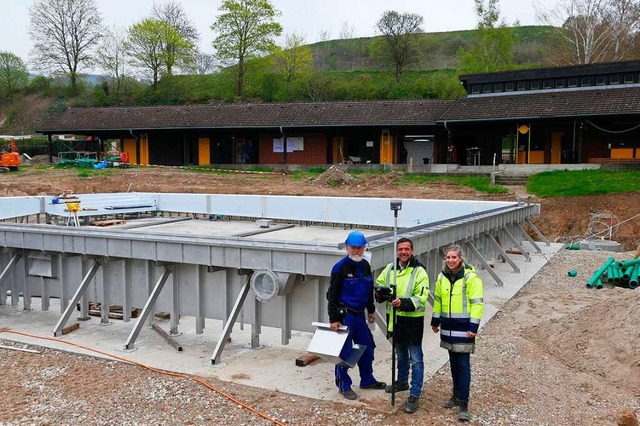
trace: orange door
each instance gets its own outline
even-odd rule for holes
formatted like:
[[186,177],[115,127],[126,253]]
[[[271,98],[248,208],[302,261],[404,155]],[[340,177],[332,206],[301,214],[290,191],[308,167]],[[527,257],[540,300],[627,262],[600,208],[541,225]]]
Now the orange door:
[[380,142],[380,164],[394,164],[394,153],[393,138],[387,129],[382,131]]
[[553,132],[552,135],[551,158],[551,164],[561,164],[561,142],[563,134],[562,132],[557,133]]

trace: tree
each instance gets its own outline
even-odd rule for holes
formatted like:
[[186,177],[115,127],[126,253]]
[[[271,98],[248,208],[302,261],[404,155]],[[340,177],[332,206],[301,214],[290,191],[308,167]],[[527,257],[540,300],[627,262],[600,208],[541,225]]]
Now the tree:
[[350,21],[342,21],[339,33],[339,39],[350,39],[354,38],[355,33],[355,29],[354,24],[349,22]]
[[214,55],[201,52],[195,52],[194,59],[191,65],[191,71],[198,75],[203,75],[211,73],[217,66],[217,62]]
[[61,72],[68,77],[73,91],[77,91],[77,74],[84,67],[90,67],[93,63],[93,52],[101,38],[102,28],[101,18],[94,0],[35,0],[30,9],[30,25],[29,32],[34,43],[33,54],[33,62],[37,69],[54,73]]
[[107,30],[106,34],[100,47],[97,52],[96,61],[100,67],[115,83],[115,93],[119,94],[126,76],[125,69],[127,60],[125,47],[126,37],[123,30],[115,25],[113,29]]
[[294,33],[286,36],[285,46],[281,49],[277,50],[275,56],[276,60],[276,64],[283,77],[288,87],[293,80],[300,75],[309,75],[313,69],[313,56],[310,48],[305,44],[305,37]]
[[[155,90],[159,80],[162,75],[168,75],[171,68],[180,57],[179,53],[190,49],[192,45],[187,41],[176,31],[174,27],[162,21],[147,18],[131,26],[128,32],[128,36],[125,45],[127,53],[131,57],[133,65],[147,69],[151,72],[152,85]],[[173,45],[177,47],[175,50],[166,48],[167,45]]]
[[395,11],[386,11],[375,25],[384,38],[383,48],[381,54],[384,62],[390,66],[394,71],[395,79],[397,84],[401,83],[403,69],[416,62],[418,57],[418,52],[415,41],[416,35],[422,31],[421,27],[424,21],[422,16],[415,14],[405,13],[401,14]]
[[461,73],[481,73],[505,70],[513,68],[513,62],[515,39],[515,33],[513,29],[508,27],[504,21],[500,22],[500,13],[497,0],[482,0],[474,0],[476,13],[478,20],[476,35],[470,50],[461,48],[458,53],[459,64],[458,68]]
[[[173,1],[169,1],[161,4],[154,4],[152,11],[152,18],[166,23],[173,27],[177,33],[181,36],[182,40],[188,42],[177,45],[169,42],[165,43],[164,48],[166,51],[165,56],[168,58],[175,57],[180,60],[180,65],[184,65],[193,59],[196,54],[195,47],[199,41],[200,37],[198,30],[187,16],[180,4]],[[173,63],[167,63],[165,65],[168,76],[172,74]]]
[[3,99],[9,99],[15,94],[26,87],[28,83],[28,71],[24,63],[21,58],[10,52],[6,51],[0,51],[0,93]]
[[561,62],[572,64],[587,64],[597,62],[627,60],[627,55],[634,47],[640,25],[640,2],[636,0],[561,0],[555,8],[551,9],[537,8],[538,19],[545,23],[559,27],[560,34],[570,48],[570,54],[560,58]]
[[282,34],[282,26],[273,20],[280,14],[268,0],[224,0],[219,9],[222,13],[215,20],[211,28],[217,35],[212,44],[217,53],[217,57],[222,61],[237,60],[236,97],[242,97],[244,93],[244,86],[246,67],[246,61],[258,55],[269,52],[275,47],[274,38]]

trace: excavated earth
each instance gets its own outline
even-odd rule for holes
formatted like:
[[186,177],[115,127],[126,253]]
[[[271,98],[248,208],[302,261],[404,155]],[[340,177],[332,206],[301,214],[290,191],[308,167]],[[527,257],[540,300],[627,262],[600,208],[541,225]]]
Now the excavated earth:
[[[588,289],[583,284],[611,254],[603,251],[562,250],[483,328],[476,353],[472,357],[472,395],[470,407],[475,425],[636,425],[640,406],[640,330],[638,326],[640,291],[620,288]],[[0,345],[36,349],[39,354],[0,349],[0,425],[222,424],[245,425],[273,424],[260,413],[282,424],[319,425],[341,425],[364,424],[397,425],[417,424],[440,425],[458,424],[455,413],[440,407],[449,394],[450,378],[447,365],[426,381],[420,410],[414,414],[376,412],[337,403],[317,400],[207,378],[203,381],[227,394],[226,398],[191,379],[167,376],[139,367],[15,343],[3,339],[0,315]],[[437,183],[424,186],[394,184],[397,173],[350,176],[335,168],[315,179],[296,179],[284,173],[207,173],[167,167],[137,168],[96,172],[35,167],[25,168],[17,172],[0,175],[0,196],[59,194],[68,189],[76,193],[132,191],[414,198],[515,200],[517,196],[542,205],[542,213],[534,222],[551,241],[574,242],[585,236],[593,213],[608,212],[623,222],[614,237],[628,250],[635,250],[640,241],[640,194],[606,195],[553,199],[529,197],[523,187],[511,187],[509,194],[496,196],[483,194],[451,183]],[[615,254],[616,259],[632,258],[633,251]],[[566,276],[569,269],[578,271],[577,277]]]

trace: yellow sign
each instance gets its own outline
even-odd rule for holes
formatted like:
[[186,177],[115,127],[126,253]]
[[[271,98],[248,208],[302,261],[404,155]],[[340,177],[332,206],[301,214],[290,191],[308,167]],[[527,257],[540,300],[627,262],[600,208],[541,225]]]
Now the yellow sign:
[[528,126],[523,124],[524,125],[520,125],[518,128],[519,133],[524,134],[528,133],[529,129],[529,127]]

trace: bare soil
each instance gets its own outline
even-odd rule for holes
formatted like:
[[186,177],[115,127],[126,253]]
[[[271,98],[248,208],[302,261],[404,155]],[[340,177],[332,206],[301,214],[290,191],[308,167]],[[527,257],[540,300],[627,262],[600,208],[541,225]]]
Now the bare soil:
[[[584,282],[612,253],[564,250],[557,255],[484,327],[473,362],[472,398],[470,407],[474,425],[637,425],[637,414],[640,409],[640,335],[637,328],[640,291],[606,287],[602,290],[585,289]],[[248,425],[272,423],[240,405],[244,403],[284,424],[403,424],[457,425],[456,413],[440,407],[449,394],[450,378],[447,366],[426,381],[420,411],[410,416],[404,413],[387,414],[209,379],[205,381],[237,400],[231,400],[210,391],[191,379],[165,376],[133,366],[43,349],[40,355],[0,349],[0,424],[221,424]],[[450,183],[436,183],[423,186],[394,184],[395,174],[343,176],[339,169],[317,179],[295,179],[283,173],[205,173],[165,167],[148,167],[103,172],[31,168],[0,175],[0,196],[59,194],[68,189],[77,193],[133,191],[415,198],[513,200],[519,197],[541,205],[542,213],[534,222],[550,241],[574,241],[586,235],[592,213],[608,211],[624,222],[613,238],[635,251],[640,239],[640,194],[606,195],[552,199],[529,197],[523,187],[513,187],[507,195],[488,195]],[[568,269],[579,270],[578,278],[567,278]],[[621,259],[633,257],[630,252],[614,256]]]

